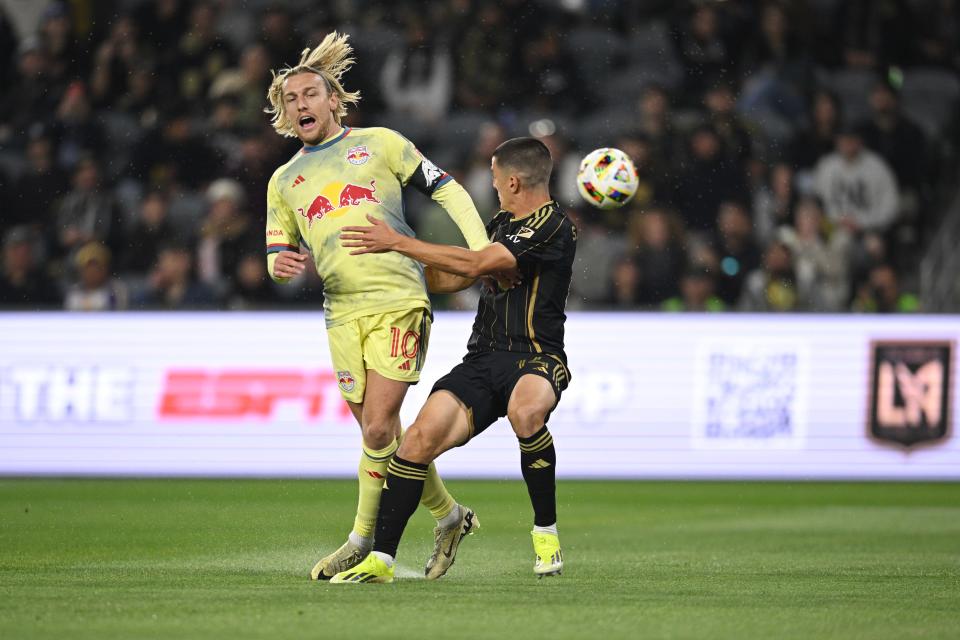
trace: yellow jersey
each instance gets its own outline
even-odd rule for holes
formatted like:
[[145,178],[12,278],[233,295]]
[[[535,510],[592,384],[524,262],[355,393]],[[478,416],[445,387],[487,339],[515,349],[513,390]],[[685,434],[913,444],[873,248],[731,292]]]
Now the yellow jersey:
[[345,128],[319,145],[306,146],[274,173],[268,184],[266,238],[268,271],[278,283],[286,281],[272,275],[276,254],[284,250],[299,251],[301,243],[311,254],[324,286],[326,326],[335,326],[361,316],[430,306],[421,264],[398,253],[349,255],[351,249],[341,246],[340,233],[343,226],[368,224],[367,214],[387,222],[397,232],[410,236],[415,235],[404,215],[402,188],[409,185],[428,195],[442,206],[458,226],[471,249],[478,250],[489,244],[483,224],[469,194],[447,174],[421,155],[412,143],[397,132],[384,128]]

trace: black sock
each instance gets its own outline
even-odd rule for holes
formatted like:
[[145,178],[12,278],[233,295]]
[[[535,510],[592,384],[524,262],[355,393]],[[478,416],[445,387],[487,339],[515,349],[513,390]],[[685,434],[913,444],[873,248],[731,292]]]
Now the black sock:
[[549,526],[556,523],[556,485],[555,480],[556,454],[552,438],[546,426],[528,438],[518,438],[521,452],[521,463],[522,473],[527,486],[534,512],[534,522],[536,526]]
[[387,476],[381,496],[375,532],[373,550],[396,557],[399,543],[409,519],[415,511],[422,496],[428,465],[407,461],[394,454],[387,467]]

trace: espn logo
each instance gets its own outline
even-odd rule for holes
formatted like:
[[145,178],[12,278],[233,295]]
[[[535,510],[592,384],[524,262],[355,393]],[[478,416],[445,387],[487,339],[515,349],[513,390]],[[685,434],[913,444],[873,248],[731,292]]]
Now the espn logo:
[[954,344],[951,340],[939,341],[876,341],[871,344],[871,378],[869,394],[868,433],[875,439],[908,447],[921,443],[941,442],[947,438],[952,406],[950,395]]
[[331,412],[337,420],[350,419],[349,407],[341,399],[334,371],[270,370],[241,369],[235,370],[167,370],[158,407],[158,416],[162,419],[251,419],[264,421],[275,417],[281,404],[288,403],[301,404],[305,419],[320,419]]

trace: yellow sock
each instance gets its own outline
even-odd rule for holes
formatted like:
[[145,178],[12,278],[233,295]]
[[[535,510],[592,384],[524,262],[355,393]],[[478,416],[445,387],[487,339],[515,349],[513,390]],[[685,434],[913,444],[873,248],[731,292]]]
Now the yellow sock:
[[359,495],[357,512],[353,528],[353,532],[362,537],[369,538],[373,536],[382,489],[387,473],[387,466],[399,446],[398,440],[394,440],[391,444],[381,450],[373,450],[364,445],[359,465],[358,472]]
[[[432,516],[439,521],[451,513],[457,503],[453,497],[446,488],[436,469],[436,465],[432,462],[429,466],[420,503],[429,510]],[[402,430],[399,442],[402,442],[403,435],[406,430]]]

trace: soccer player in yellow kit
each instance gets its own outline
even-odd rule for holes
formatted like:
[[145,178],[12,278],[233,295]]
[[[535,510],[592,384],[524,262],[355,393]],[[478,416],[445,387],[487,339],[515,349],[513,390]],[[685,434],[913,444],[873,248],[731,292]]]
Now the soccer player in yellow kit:
[[[372,535],[388,463],[398,447],[402,432],[398,413],[409,385],[418,381],[428,343],[431,315],[426,283],[444,280],[412,259],[397,253],[371,254],[359,260],[339,244],[341,227],[365,223],[369,214],[405,235],[414,235],[404,216],[401,189],[407,185],[418,189],[440,204],[457,224],[471,249],[479,249],[489,244],[483,224],[469,195],[459,184],[419,153],[412,143],[394,131],[383,128],[354,129],[340,124],[348,104],[356,104],[360,94],[344,90],[340,78],[353,62],[347,36],[333,32],[312,50],[305,49],[298,64],[275,73],[268,95],[273,126],[280,135],[300,138],[304,148],[275,172],[268,183],[266,236],[268,271],[276,282],[286,282],[302,272],[310,255],[324,284],[324,312],[331,354],[340,390],[362,430],[363,449],[358,472],[359,492],[357,515],[346,544],[319,561],[311,572],[312,579],[326,579],[359,563],[372,547]],[[426,566],[426,578],[440,578],[453,562],[453,554],[441,553],[457,546],[465,531],[477,527],[474,511],[455,502],[431,464],[422,501],[437,520],[434,552]],[[296,351],[293,339],[288,349]]]

